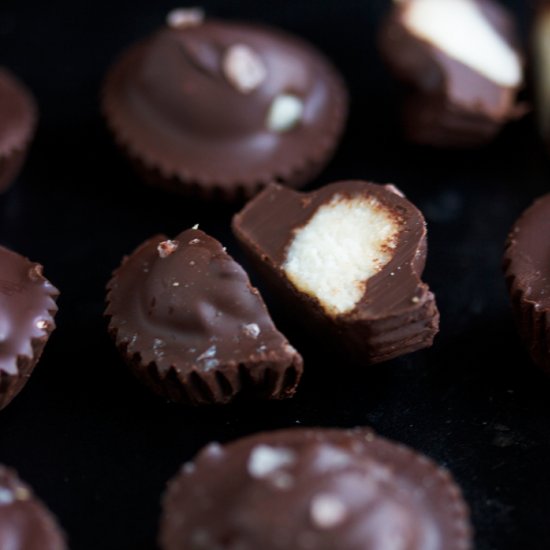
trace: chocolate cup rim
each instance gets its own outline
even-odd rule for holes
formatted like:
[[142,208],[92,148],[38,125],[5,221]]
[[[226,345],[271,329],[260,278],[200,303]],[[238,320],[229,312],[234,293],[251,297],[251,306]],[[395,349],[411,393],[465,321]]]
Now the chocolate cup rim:
[[[101,91],[101,110],[107,126],[114,138],[115,142],[131,160],[136,160],[146,168],[157,173],[164,179],[177,181],[184,191],[198,185],[203,192],[217,193],[228,198],[243,193],[248,197],[272,181],[290,182],[301,174],[321,169],[329,160],[339,144],[346,125],[348,110],[348,93],[344,80],[328,58],[315,47],[290,34],[293,39],[302,42],[315,52],[321,61],[332,92],[331,110],[328,116],[330,129],[314,143],[310,140],[309,150],[284,167],[274,166],[251,174],[248,179],[236,179],[228,175],[224,178],[219,176],[213,177],[205,173],[193,173],[187,170],[184,162],[175,159],[171,162],[153,155],[127,130],[126,117],[119,113],[116,80],[122,78],[124,71],[131,70],[153,35],[134,43],[122,51],[108,70],[104,79]],[[278,29],[272,29],[278,34],[286,34]],[[270,30],[268,26],[254,25]],[[308,182],[299,182],[303,185]]]
[[[334,435],[338,438],[345,435],[351,439],[358,437],[365,438],[369,444],[377,444],[388,450],[396,457],[402,456],[401,463],[414,464],[416,472],[421,472],[430,476],[430,480],[436,481],[447,500],[446,514],[449,518],[453,533],[449,533],[449,538],[452,538],[452,546],[446,546],[444,550],[471,550],[473,546],[473,537],[474,531],[471,521],[470,510],[461,489],[448,469],[438,464],[428,456],[401,443],[378,435],[374,430],[368,427],[358,427],[345,429],[320,427],[292,427],[260,432],[229,441],[222,446],[226,452],[234,445],[245,445],[249,442],[255,441],[259,444],[270,444],[268,437],[275,435],[277,444],[289,434],[292,438],[307,437],[310,433],[313,441],[316,433],[321,432],[321,436]],[[161,542],[163,537],[166,521],[168,501],[178,489],[178,485],[184,475],[183,468],[184,464],[170,479],[161,498],[161,514],[159,534],[158,538],[160,546],[164,548]],[[190,461],[193,465],[209,444],[200,449]],[[385,462],[391,465],[395,462]],[[429,491],[433,491],[432,484]],[[301,435],[295,436],[298,431]],[[375,451],[374,457],[378,458]]]

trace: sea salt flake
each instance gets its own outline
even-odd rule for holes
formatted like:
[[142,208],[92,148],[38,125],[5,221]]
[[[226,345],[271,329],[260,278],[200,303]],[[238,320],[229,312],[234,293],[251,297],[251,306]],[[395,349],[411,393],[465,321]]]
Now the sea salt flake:
[[292,450],[283,448],[277,448],[266,445],[259,445],[252,450],[248,462],[248,471],[251,476],[258,479],[262,479],[267,478],[284,468],[293,464],[296,458],[295,454]]
[[3,505],[8,505],[14,502],[15,500],[14,494],[11,490],[3,488],[0,488],[0,506]]
[[169,256],[176,251],[179,245],[178,241],[172,240],[166,240],[158,244],[157,249],[158,253],[161,258],[165,258]]
[[199,26],[204,20],[204,11],[199,8],[178,8],[169,12],[166,19],[167,25],[172,28],[179,29]]
[[327,494],[319,494],[312,499],[310,509],[310,516],[315,526],[321,529],[331,529],[341,524],[346,519],[347,511],[345,504],[340,499],[333,495]]
[[250,323],[248,324],[243,325],[242,329],[245,334],[246,335],[254,339],[256,339],[259,335],[261,331],[257,323]]

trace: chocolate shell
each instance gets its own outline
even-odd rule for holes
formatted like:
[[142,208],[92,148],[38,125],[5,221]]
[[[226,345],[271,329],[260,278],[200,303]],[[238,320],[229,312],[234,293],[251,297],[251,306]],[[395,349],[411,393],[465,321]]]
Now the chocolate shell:
[[33,494],[30,488],[19,479],[14,471],[0,464],[0,548],[4,550],[64,550],[66,546],[63,535],[54,517],[49,511]]
[[107,311],[110,333],[135,374],[158,394],[171,400],[192,404],[227,403],[239,395],[276,399],[290,397],[294,394],[302,372],[302,358],[275,327],[257,290],[251,286],[246,273],[225,251],[219,242],[196,228],[181,232],[174,240],[167,240],[165,236],[157,236],[147,241],[131,254],[114,273],[108,286]]
[[467,507],[449,473],[425,457],[403,446],[378,437],[371,430],[291,429],[247,437],[223,446],[212,444],[204,448],[193,461],[185,465],[169,484],[164,497],[159,539],[162,550],[220,550],[238,548],[242,550],[336,550],[467,550],[473,547]]
[[0,247],[0,410],[8,405],[21,390],[30,377],[33,370],[40,357],[44,347],[55,327],[54,316],[57,310],[55,300],[59,293],[42,274],[42,266],[27,259],[3,247]]
[[362,363],[378,363],[431,345],[439,325],[439,315],[434,296],[420,278],[423,271],[427,253],[426,226],[422,215],[393,185],[383,186],[362,181],[342,181],[309,193],[301,193],[273,184],[252,200],[233,219],[234,233],[254,264],[293,315],[311,333],[313,329],[320,332],[319,342],[330,343],[337,349],[346,349]]
[[[404,0],[394,3],[379,32],[380,50],[391,71],[406,86],[403,103],[403,121],[406,137],[415,142],[444,148],[481,146],[491,141],[506,123],[523,115],[527,107],[518,101],[518,92],[524,84],[521,50],[513,18],[501,5],[491,0],[464,0],[456,2],[449,0]],[[436,8],[438,16],[445,16],[451,29],[437,32],[435,15],[427,12],[417,17],[434,26],[434,34],[464,38],[463,44],[451,39],[448,50],[426,35],[421,36],[411,23],[410,9],[418,5],[423,10],[429,3]],[[462,25],[469,25],[460,33],[456,30]],[[501,71],[504,64],[508,67],[506,71]],[[448,16],[439,10],[448,10]],[[474,28],[475,17],[479,24]]]
[[547,238],[550,234],[550,193],[536,200],[521,216],[514,225],[508,237],[504,257],[504,271],[519,331],[535,364],[550,375],[550,242]]
[[108,74],[103,92],[103,111],[116,140],[146,180],[172,190],[205,198],[232,200],[252,195],[269,182],[275,180],[295,188],[311,180],[330,158],[342,132],[347,110],[347,94],[341,79],[328,61],[310,45],[281,31],[258,25],[203,19],[198,10],[179,10],[172,13],[166,26],[122,54]]
[[24,161],[29,144],[34,134],[37,116],[37,107],[31,94],[25,86],[9,71],[0,67],[0,193],[6,191],[16,177]]

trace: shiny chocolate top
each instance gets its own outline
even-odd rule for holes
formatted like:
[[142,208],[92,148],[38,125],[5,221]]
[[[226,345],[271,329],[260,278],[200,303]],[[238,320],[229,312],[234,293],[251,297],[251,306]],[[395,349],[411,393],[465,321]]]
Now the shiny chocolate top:
[[33,132],[36,118],[36,108],[34,100],[27,89],[7,70],[0,67],[0,155],[6,155],[15,150],[22,149],[28,142]]
[[110,318],[110,328],[115,330],[117,343],[124,343],[129,356],[138,353],[144,365],[154,363],[162,374],[173,368],[181,375],[198,372],[201,376],[218,370],[237,369],[241,363],[288,359],[286,365],[294,356],[301,369],[301,358],[276,329],[257,290],[252,286],[245,272],[225,251],[221,244],[198,229],[182,231],[173,241],[159,235],[147,241],[129,256],[115,272],[109,286],[107,314]]
[[14,471],[0,465],[0,548],[18,550],[62,550],[66,548],[64,538],[51,513],[36,499],[27,485],[20,481]]
[[377,437],[370,430],[294,429],[251,436],[223,446],[212,444],[204,448],[192,462],[185,465],[169,485],[163,501],[160,540],[163,550],[220,550],[232,548],[243,550],[307,550],[385,550],[396,548],[410,550],[465,550],[472,547],[467,508],[449,474],[424,457],[402,446]]
[[156,167],[166,176],[174,176],[208,185],[261,184],[278,177],[285,179],[324,157],[333,148],[344,123],[346,107],[346,93],[340,78],[326,59],[310,45],[280,31],[257,25],[211,20],[194,20],[193,24],[178,23],[178,19],[172,16],[171,23],[124,53],[108,77],[104,95],[104,105],[108,120],[124,145],[148,165]]
[[329,203],[336,196],[352,199],[356,198],[373,197],[391,212],[400,225],[391,259],[368,281],[364,295],[350,312],[340,316],[352,319],[356,317],[384,317],[419,308],[431,295],[426,286],[422,284],[420,278],[426,259],[426,226],[422,214],[392,186],[384,186],[362,181],[343,181],[331,184],[309,193],[301,193],[273,184],[248,203],[242,211],[234,217],[233,226],[236,235],[246,248],[283,276],[282,268],[287,256],[287,252],[297,230],[308,222],[321,206]]
[[550,311],[550,242],[547,238],[550,234],[550,195],[545,195],[534,202],[522,215],[515,224],[508,238],[505,259],[507,266],[507,272],[514,277],[514,287],[520,289],[524,301],[534,305],[536,312]]
[[42,266],[27,259],[3,247],[0,247],[0,371],[12,375],[18,375],[18,357],[34,358],[33,341],[46,339],[55,326],[53,316],[57,310],[55,299],[58,294],[57,290],[42,274]]

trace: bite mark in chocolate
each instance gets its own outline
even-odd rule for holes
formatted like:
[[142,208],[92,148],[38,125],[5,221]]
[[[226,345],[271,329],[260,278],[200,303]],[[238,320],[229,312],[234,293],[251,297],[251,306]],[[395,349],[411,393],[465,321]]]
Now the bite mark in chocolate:
[[157,236],[144,243],[115,272],[108,286],[107,311],[110,331],[122,353],[136,375],[157,393],[171,400],[194,404],[229,402],[239,394],[268,398],[285,398],[294,394],[302,372],[302,360],[299,354],[276,329],[257,290],[252,287],[246,273],[225,251],[219,242],[199,230],[191,228],[172,240]]
[[438,329],[439,315],[433,295],[420,279],[426,258],[426,226],[421,213],[392,186],[387,187],[360,181],[347,181],[332,184],[313,192],[301,194],[273,184],[246,205],[233,221],[235,235],[280,300],[309,331],[318,329],[326,336],[325,340],[343,346],[368,363],[380,362],[430,345]]
[[404,0],[395,3],[380,30],[379,41],[382,54],[394,75],[404,83],[403,114],[404,130],[408,138],[419,143],[440,147],[471,147],[480,146],[490,141],[506,123],[525,114],[527,107],[518,101],[518,93],[523,85],[523,59],[513,17],[499,4],[491,0]]

